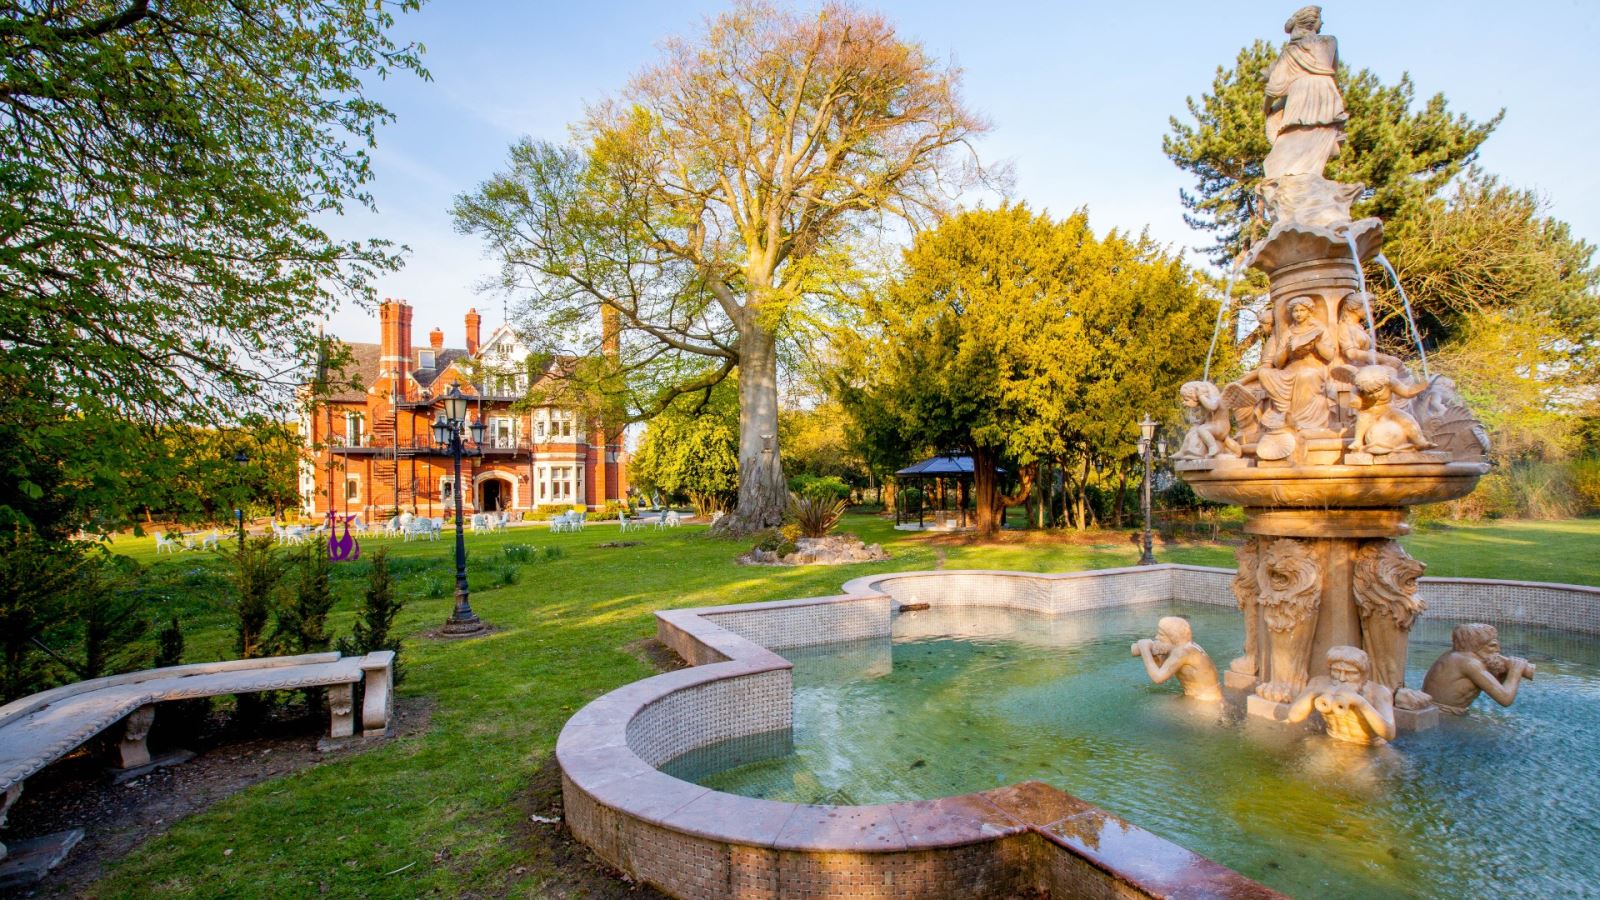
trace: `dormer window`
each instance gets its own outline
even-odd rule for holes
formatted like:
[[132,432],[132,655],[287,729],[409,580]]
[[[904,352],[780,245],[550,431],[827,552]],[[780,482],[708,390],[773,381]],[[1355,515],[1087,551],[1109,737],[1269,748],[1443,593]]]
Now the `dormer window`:
[[433,370],[436,366],[436,351],[431,350],[419,350],[419,368],[425,370]]

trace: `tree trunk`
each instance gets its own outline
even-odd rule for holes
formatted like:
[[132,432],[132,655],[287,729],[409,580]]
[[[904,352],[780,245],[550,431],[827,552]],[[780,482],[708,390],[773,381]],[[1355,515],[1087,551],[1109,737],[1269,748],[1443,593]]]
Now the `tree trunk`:
[[972,454],[976,503],[976,528],[979,535],[990,536],[1000,531],[1003,520],[1003,507],[999,501],[997,462],[997,454],[986,448],[974,448]]
[[739,490],[735,511],[719,521],[719,532],[732,535],[745,534],[781,525],[787,498],[787,486],[783,474],[778,443],[777,357],[774,335],[758,326],[742,327],[739,342],[740,433],[739,438]]

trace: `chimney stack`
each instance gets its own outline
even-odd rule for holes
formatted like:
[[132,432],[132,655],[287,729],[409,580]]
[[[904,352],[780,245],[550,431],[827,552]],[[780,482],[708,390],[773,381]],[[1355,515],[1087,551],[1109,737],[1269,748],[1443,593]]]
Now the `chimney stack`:
[[441,351],[444,345],[444,333],[441,328],[435,327],[429,334],[430,347],[436,352]]
[[412,364],[411,328],[413,309],[402,300],[387,297],[380,306],[380,369],[389,373],[393,390],[400,398],[406,398],[410,387],[409,375]]
[[481,317],[474,308],[470,308],[465,317],[466,335],[466,351],[469,356],[476,356],[479,350]]

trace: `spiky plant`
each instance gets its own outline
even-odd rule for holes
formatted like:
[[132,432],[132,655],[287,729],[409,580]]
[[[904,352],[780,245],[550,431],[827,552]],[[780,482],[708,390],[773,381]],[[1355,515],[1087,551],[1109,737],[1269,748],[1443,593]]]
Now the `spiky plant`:
[[790,493],[786,514],[786,520],[798,528],[802,537],[819,538],[826,536],[837,526],[846,508],[845,501],[815,496],[804,496]]

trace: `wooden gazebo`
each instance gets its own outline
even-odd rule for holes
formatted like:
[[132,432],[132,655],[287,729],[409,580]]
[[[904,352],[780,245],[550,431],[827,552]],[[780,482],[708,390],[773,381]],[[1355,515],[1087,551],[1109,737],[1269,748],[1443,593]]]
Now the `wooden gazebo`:
[[[945,454],[929,458],[897,471],[895,475],[898,484],[904,487],[918,487],[922,496],[917,508],[917,525],[923,528],[925,511],[930,507],[930,483],[934,489],[931,493],[937,494],[937,510],[948,510],[949,486],[955,486],[958,527],[967,527],[967,508],[973,476],[973,463],[970,456],[963,454]],[[909,519],[909,510],[905,510],[903,504],[896,504],[896,526]]]

